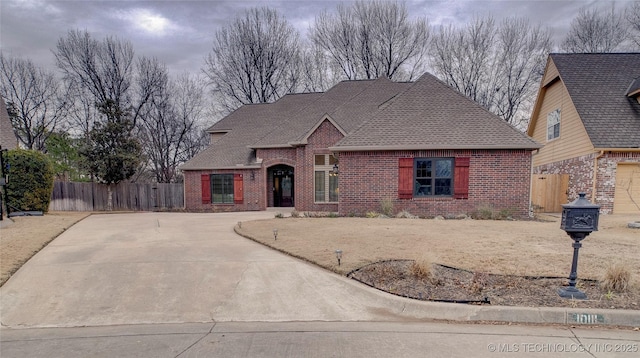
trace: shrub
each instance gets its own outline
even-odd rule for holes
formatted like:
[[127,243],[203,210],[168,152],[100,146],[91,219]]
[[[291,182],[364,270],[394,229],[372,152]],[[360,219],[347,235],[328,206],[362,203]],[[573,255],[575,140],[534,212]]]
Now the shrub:
[[367,218],[377,218],[381,215],[380,214],[374,211],[370,211],[365,214],[366,219]]
[[392,200],[393,199],[385,198],[380,201],[381,213],[388,217],[392,217],[393,216],[394,208],[394,204]]
[[284,215],[281,213],[279,212],[275,214],[275,218],[284,218]]
[[501,220],[510,219],[512,215],[512,210],[506,209],[496,210],[493,206],[486,204],[488,205],[482,205],[476,208],[470,215],[473,219],[480,220]]
[[39,151],[17,149],[8,151],[5,158],[5,163],[9,165],[8,176],[8,182],[6,187],[7,203],[11,208],[12,211],[18,210],[25,211],[38,211],[47,212],[52,194],[53,188],[54,171],[53,166],[48,157]]
[[298,218],[302,215],[296,210],[293,210],[291,213],[291,217],[294,218]]
[[420,217],[413,215],[409,212],[407,210],[403,210],[397,214],[396,217],[397,218],[418,219]]
[[423,280],[430,279],[432,275],[432,262],[428,258],[424,257],[414,261],[409,267],[409,270],[412,275],[417,278]]
[[628,290],[630,286],[631,277],[631,273],[629,269],[626,265],[618,263],[610,266],[605,273],[600,285],[602,290],[609,292],[624,292]]

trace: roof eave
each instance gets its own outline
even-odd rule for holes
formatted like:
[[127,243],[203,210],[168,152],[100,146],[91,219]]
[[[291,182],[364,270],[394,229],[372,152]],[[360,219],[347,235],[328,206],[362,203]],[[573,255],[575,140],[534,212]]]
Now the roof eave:
[[268,149],[287,148],[291,148],[295,147],[295,143],[287,143],[285,144],[278,144],[258,145],[248,145],[247,147],[251,149]]
[[640,152],[640,148],[636,147],[618,147],[620,148],[612,147],[595,147],[594,149],[595,151],[610,152]]
[[180,167],[179,166],[179,170],[184,171],[208,170],[227,170],[250,169],[261,169],[261,165],[259,164],[253,164],[251,165],[246,165],[224,166],[195,166],[186,168]]
[[390,151],[413,150],[534,150],[542,148],[542,145],[536,144],[532,144],[530,145],[482,145],[478,146],[468,145],[390,145],[356,146],[338,146],[330,147],[329,150],[336,152],[374,151]]

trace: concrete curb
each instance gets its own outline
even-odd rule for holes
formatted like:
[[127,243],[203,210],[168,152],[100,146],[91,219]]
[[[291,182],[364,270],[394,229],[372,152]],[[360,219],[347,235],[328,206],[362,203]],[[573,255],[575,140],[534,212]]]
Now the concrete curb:
[[459,304],[431,302],[408,302],[402,313],[418,318],[427,319],[466,321],[470,322],[477,321],[486,321],[540,324],[589,325],[640,327],[640,311],[632,310],[564,308],[558,307],[522,307],[500,306],[478,306]]
[[[327,271],[337,276],[351,287],[350,289],[366,290],[378,296],[381,301],[381,306],[392,307],[399,307],[395,309],[391,309],[389,313],[407,320],[446,320],[464,322],[472,322],[489,321],[493,322],[543,324],[620,326],[633,327],[640,327],[640,310],[593,309],[583,308],[549,307],[490,306],[455,303],[420,301],[387,293],[327,269],[303,257],[298,256],[264,243],[249,236],[238,232],[236,226],[232,229],[238,235],[264,246]],[[398,302],[389,305],[389,300]]]

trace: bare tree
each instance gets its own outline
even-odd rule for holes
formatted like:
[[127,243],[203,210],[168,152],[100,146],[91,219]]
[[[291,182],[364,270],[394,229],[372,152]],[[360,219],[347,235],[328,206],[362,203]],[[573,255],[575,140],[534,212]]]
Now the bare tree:
[[31,60],[7,57],[0,52],[0,91],[6,102],[13,127],[21,143],[28,149],[44,151],[46,139],[58,128],[68,108],[68,103],[64,92],[54,74],[43,69],[36,67]]
[[588,10],[584,7],[571,22],[571,29],[560,46],[563,51],[574,53],[605,53],[625,50],[625,46],[629,36],[629,29],[622,13],[616,12],[613,4],[610,11],[605,11],[595,8]]
[[57,45],[57,49],[54,53],[58,66],[62,71],[66,81],[91,93],[96,104],[109,102],[121,109],[129,107],[130,103],[129,92],[133,78],[134,51],[131,43],[111,37],[107,37],[101,42],[92,38],[87,31],[68,31],[67,36],[59,39]]
[[159,89],[145,106],[140,118],[138,132],[141,139],[145,142],[144,151],[149,161],[149,166],[156,181],[165,183],[179,181],[178,166],[189,159],[202,148],[202,142],[194,141],[199,133],[197,126],[204,110],[204,91],[205,85],[203,80],[186,74],[180,75],[176,81],[170,81],[165,73]]
[[520,18],[506,18],[498,30],[498,39],[497,50],[498,54],[495,95],[491,104],[488,108],[511,124],[524,130],[526,128],[546,61],[547,56],[552,46],[549,31],[538,26],[532,26],[527,19]]
[[532,103],[543,69],[545,59],[551,47],[550,33],[539,25],[531,25],[526,19],[516,18],[507,18],[497,26],[491,17],[478,17],[464,27],[442,26],[433,39],[431,65],[437,76],[469,98],[479,103],[511,124],[522,128],[528,113],[526,105]]
[[296,89],[300,64],[299,35],[293,27],[275,10],[264,7],[247,10],[243,15],[238,17],[228,26],[216,32],[212,50],[205,61],[204,71],[227,110],[232,110],[243,104],[271,102]]
[[411,21],[404,3],[380,1],[358,1],[349,6],[340,3],[335,14],[325,11],[316,18],[314,26],[310,30],[310,37],[314,43],[326,52],[333,62],[340,68],[347,79],[376,78],[383,76],[391,79],[410,80],[421,74],[425,69],[423,60],[429,42],[429,28],[425,17]]
[[342,72],[319,47],[310,42],[302,51],[302,60],[300,77],[299,82],[299,88],[305,92],[323,92],[335,85],[341,78]]
[[432,42],[432,66],[438,76],[454,88],[466,96],[486,107],[490,106],[494,93],[497,67],[497,57],[494,48],[496,34],[495,21],[490,17],[477,18],[464,27],[459,28],[452,25],[440,27],[440,31],[436,34]]
[[[135,61],[133,47],[130,42],[111,37],[107,37],[101,41],[92,38],[88,31],[71,31],[64,37],[59,39],[54,53],[58,67],[62,70],[65,80],[75,89],[77,94],[84,95],[90,92],[94,104],[99,106],[109,103],[109,107],[116,106],[119,110],[104,112],[109,115],[122,114],[129,116],[134,126],[142,108],[153,94],[161,80],[156,70],[158,65],[156,59],[141,58]],[[111,121],[117,121],[119,118],[106,118]]]
[[636,44],[636,49],[640,49],[640,2],[635,2],[630,3],[625,11],[627,20],[630,27],[630,34],[632,41]]

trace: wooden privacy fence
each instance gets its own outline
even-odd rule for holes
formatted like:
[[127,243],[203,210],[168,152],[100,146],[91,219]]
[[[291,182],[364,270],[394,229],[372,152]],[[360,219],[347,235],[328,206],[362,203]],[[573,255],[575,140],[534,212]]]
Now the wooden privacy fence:
[[[180,209],[184,209],[184,185],[180,183],[162,183],[152,184],[130,183],[120,183],[112,186],[112,210],[122,210],[145,211]],[[67,182],[55,181],[51,202],[49,207],[49,211],[108,211],[108,188],[107,184],[75,182]]]
[[569,174],[534,174],[532,177],[532,205],[535,212],[552,213],[557,213],[562,211],[562,205],[567,203],[568,194]]

